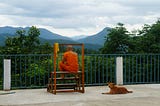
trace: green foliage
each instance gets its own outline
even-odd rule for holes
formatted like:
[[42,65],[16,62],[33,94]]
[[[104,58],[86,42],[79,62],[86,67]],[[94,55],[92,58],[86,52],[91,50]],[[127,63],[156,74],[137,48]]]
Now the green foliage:
[[35,63],[31,64],[30,64],[28,69],[27,70],[26,75],[31,78],[38,77],[38,76],[43,77],[45,74],[45,68],[41,66],[38,66],[38,64],[33,64]]
[[129,40],[129,36],[128,32],[124,26],[122,25],[124,24],[119,23],[117,27],[112,29],[111,29],[106,38],[106,40],[104,44],[104,46],[105,47],[101,48],[102,53],[118,53],[127,52],[128,48]]
[[42,44],[37,48],[36,53],[37,54],[49,54],[53,52],[53,47],[47,42],[43,44]]
[[142,45],[142,49],[144,52],[145,53],[160,53],[160,32],[159,34],[160,30],[160,21],[159,19],[156,23],[151,26],[148,25],[147,29],[145,26],[143,29],[140,34],[143,35],[143,39],[141,45]]
[[129,33],[123,25],[123,24],[120,23],[119,22],[117,27],[111,29],[108,35],[104,44],[104,47],[99,50],[103,53],[160,53],[160,20],[158,20],[155,24],[149,25],[145,24],[143,28],[143,29],[138,31],[138,36],[136,35],[137,31],[131,31],[134,33]]
[[17,36],[13,37],[8,37],[5,42],[5,48],[4,46],[2,50],[1,48],[1,53],[6,54],[47,54],[52,53],[52,46],[48,43],[46,43],[41,45],[39,39],[40,32],[39,29],[34,26],[32,26],[28,31],[27,33],[25,30],[17,30],[15,35]]
[[[42,83],[40,84],[42,84],[45,79],[47,82],[48,78],[48,73],[50,73],[53,68],[53,64],[51,59],[43,58],[43,60],[41,61],[37,61],[37,63],[35,63],[29,64],[29,65],[25,73],[23,73],[27,75],[25,76],[29,78],[33,81],[37,83],[34,85]],[[35,80],[36,78],[36,82]]]
[[106,55],[107,56],[102,55],[102,56],[91,55],[89,56],[85,56],[85,72],[86,72],[85,76],[86,82],[85,80],[86,84],[88,84],[105,83],[110,81],[115,82],[115,57],[109,57]]

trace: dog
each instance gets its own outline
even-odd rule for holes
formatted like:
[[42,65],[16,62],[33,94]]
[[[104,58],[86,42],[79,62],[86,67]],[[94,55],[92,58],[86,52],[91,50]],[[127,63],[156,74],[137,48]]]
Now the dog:
[[125,87],[114,85],[116,84],[110,82],[109,81],[108,86],[110,89],[110,91],[105,93],[101,93],[104,94],[122,94],[133,93],[133,91],[128,91]]

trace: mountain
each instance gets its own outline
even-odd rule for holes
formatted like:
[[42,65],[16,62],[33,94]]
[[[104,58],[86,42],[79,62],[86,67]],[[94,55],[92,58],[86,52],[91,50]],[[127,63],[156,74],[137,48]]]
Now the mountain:
[[77,42],[83,43],[86,44],[86,43],[89,44],[95,44],[103,46],[102,45],[104,44],[105,40],[105,35],[106,37],[108,33],[111,28],[107,27],[105,28],[101,31],[98,33],[94,35],[88,36],[88,37],[77,40]]
[[[43,28],[39,28],[40,32],[40,36],[39,37],[46,39],[62,39],[73,40],[71,38],[67,37],[57,34],[53,33],[50,31]],[[5,27],[0,27],[0,35],[4,35],[2,34],[6,35],[10,35],[15,36],[16,31],[19,30],[23,30],[28,31],[30,27],[24,27],[26,28],[18,27],[13,27],[7,26]]]
[[[59,43],[68,44],[66,43],[74,44],[78,44],[79,42],[69,40],[59,39],[51,39],[51,40],[40,38],[40,42],[43,44],[48,42],[51,46],[52,45],[55,43]],[[85,44],[84,47],[88,49],[95,50],[97,50],[102,47],[101,45],[91,44]]]
[[[2,45],[2,47],[5,43],[5,41],[7,38],[8,37],[16,36],[16,34],[15,34],[17,30],[25,30],[27,32],[28,31],[30,27],[24,27],[26,28],[18,27],[13,27],[7,26],[5,27],[0,27],[0,45]],[[47,39],[45,41],[47,40],[51,41],[49,40],[54,40],[55,42],[56,38],[59,42],[60,38],[62,40],[66,40],[69,42],[75,41],[71,39],[71,38],[63,36],[58,34],[52,33],[52,32],[48,30],[43,28],[39,28],[40,32],[40,36],[39,37],[43,39]],[[67,41],[63,41],[65,42]]]
[[23,27],[18,27],[14,28],[14,27],[7,26],[5,27],[0,27],[0,34],[2,35],[3,34],[8,35],[6,34],[13,35],[15,34],[17,30],[21,30],[22,28]]
[[83,35],[80,35],[71,37],[73,40],[77,40],[82,39],[87,37],[89,36]]
[[0,35],[0,46],[5,44],[6,37],[5,39],[5,37]]
[[67,37],[54,33],[53,33],[50,31],[43,28],[39,28],[40,32],[40,36],[39,37],[46,39],[50,39],[48,40],[53,39],[59,39],[72,40],[71,38]]
[[[83,35],[77,36],[73,38],[66,37],[55,33],[52,33],[52,32],[48,30],[43,28],[39,28],[40,32],[40,34],[39,38],[42,44],[46,42],[49,42],[52,46],[55,42],[62,43],[83,43],[85,44],[85,48],[96,50],[97,50],[102,47],[104,42],[104,37],[108,34],[108,30],[111,29],[107,27],[105,28],[100,32],[94,35],[90,36],[85,36]],[[13,27],[8,26],[4,27],[0,27],[0,44],[2,47],[5,43],[5,41],[9,35],[9,37],[12,36],[16,36],[15,34],[17,30],[25,30],[26,32],[28,31],[30,27],[24,27],[26,28],[18,27]]]

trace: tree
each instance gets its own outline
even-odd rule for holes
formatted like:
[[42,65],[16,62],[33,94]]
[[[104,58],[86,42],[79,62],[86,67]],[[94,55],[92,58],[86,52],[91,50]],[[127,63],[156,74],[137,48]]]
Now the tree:
[[38,29],[34,26],[33,26],[29,29],[28,34],[27,38],[26,36],[25,42],[26,52],[33,53],[34,53],[35,48],[39,46],[40,44],[39,37],[40,33],[39,29]]
[[5,48],[3,52],[7,54],[25,54],[34,53],[37,47],[39,47],[40,43],[39,38],[40,33],[39,29],[38,29],[34,26],[32,26],[29,30],[27,34],[26,35],[26,31],[24,30],[20,30],[16,31],[16,36],[14,37],[8,37],[5,42]]
[[37,53],[44,54],[48,54],[53,52],[53,47],[47,42],[45,43],[40,45],[37,50]]
[[140,33],[142,36],[143,34],[142,43],[141,41],[142,49],[144,52],[145,53],[160,53],[160,32],[159,34],[160,30],[160,21],[159,19],[156,23],[150,26],[149,25],[145,25],[141,32]]
[[144,36],[132,36],[131,38],[130,36],[129,45],[128,51],[130,51],[127,53],[144,53],[144,51],[142,49],[142,45],[141,44],[143,37]]
[[104,44],[104,46],[105,47],[101,48],[102,53],[124,53],[128,52],[129,39],[129,35],[128,32],[122,23],[118,23],[117,25],[119,26],[116,27],[111,29],[106,38],[106,40]]

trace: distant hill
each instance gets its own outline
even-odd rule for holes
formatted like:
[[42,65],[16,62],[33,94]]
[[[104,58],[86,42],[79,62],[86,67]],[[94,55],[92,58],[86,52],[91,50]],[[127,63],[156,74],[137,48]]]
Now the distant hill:
[[[50,31],[43,28],[39,28],[40,32],[40,36],[39,37],[46,39],[62,39],[73,40],[71,38],[67,37],[57,34],[53,33]],[[30,27],[24,27],[26,28],[18,27],[13,27],[8,26],[4,27],[0,27],[0,35],[6,35],[4,36],[10,35],[15,36],[16,31],[19,30],[24,30],[28,31]]]
[[5,36],[1,36],[0,34],[0,45],[4,45],[5,44],[5,40],[6,40]]
[[[96,50],[97,50],[103,46],[105,39],[104,41],[104,37],[108,34],[108,30],[111,29],[107,27],[105,28],[100,32],[94,35],[86,37],[87,36],[82,36],[82,35],[78,37],[71,38],[67,37],[54,33],[52,33],[52,32],[48,30],[43,28],[39,28],[40,32],[40,36],[39,36],[41,43],[49,42],[52,46],[55,42],[62,43],[83,43],[85,44],[85,48]],[[19,30],[23,30],[21,29],[28,31],[30,27],[23,28],[21,27],[12,27],[8,26],[4,27],[0,27],[0,45],[4,47],[5,41],[9,35],[9,37],[11,36],[15,36],[16,31]],[[77,39],[79,40],[76,40]]]
[[108,33],[111,28],[107,27],[103,29],[103,30],[96,34],[91,36],[88,36],[88,37],[77,40],[77,42],[85,43],[86,45],[86,43],[91,44],[97,44],[102,46],[104,44],[105,40],[105,35],[106,37]]
[[0,35],[4,34],[5,36],[8,35],[15,35],[16,31],[19,30],[24,29],[21,27],[13,27],[8,26],[4,27],[0,27]]
[[53,33],[50,31],[43,28],[39,28],[40,32],[40,37],[46,39],[59,39],[72,40],[71,38],[67,37],[54,33]]
[[0,34],[0,46],[4,46],[5,45],[5,41],[7,38],[8,37],[14,36],[13,35],[5,33],[4,34]]
[[[28,31],[30,27],[24,27],[26,28],[18,27],[13,27],[8,26],[4,27],[0,27],[0,45],[2,45],[2,47],[5,43],[5,39],[6,41],[7,37],[10,37],[15,36],[16,31],[19,30],[23,30]],[[50,31],[43,28],[39,28],[40,32],[40,36],[38,37],[48,40],[52,40],[59,39],[57,40],[62,39],[67,40],[72,42],[73,40],[71,38],[67,37],[57,34],[53,33]]]
[[70,37],[74,40],[77,40],[82,39],[88,37],[87,35],[79,35],[77,36]]
[[[67,43],[65,44],[70,43],[76,44],[74,43],[80,43],[78,42],[69,40],[59,39],[53,39],[51,40],[40,38],[40,42],[43,44],[47,42],[51,45],[53,45],[55,43],[65,43],[63,44]],[[84,47],[88,49],[95,50],[97,50],[102,47],[101,45],[91,44],[85,44],[85,46]]]

